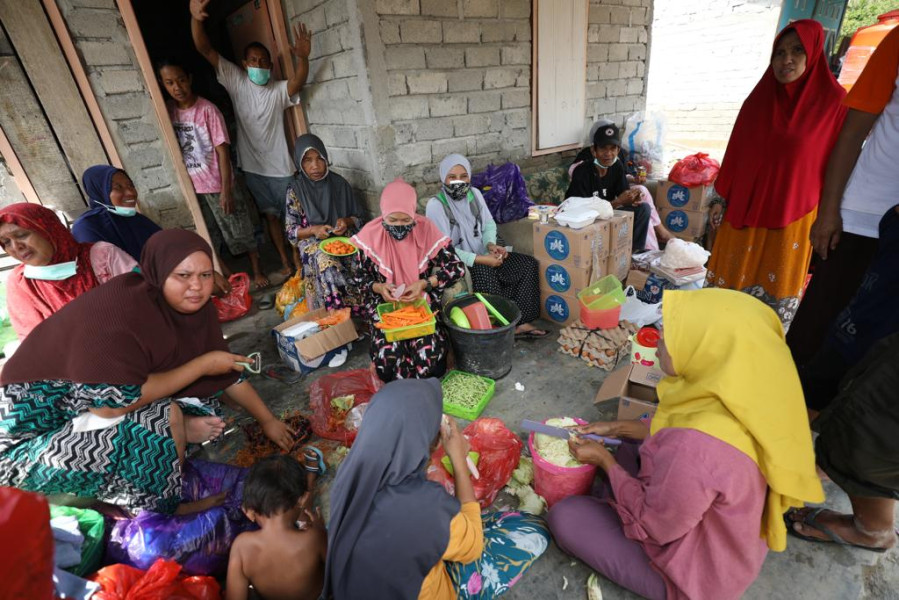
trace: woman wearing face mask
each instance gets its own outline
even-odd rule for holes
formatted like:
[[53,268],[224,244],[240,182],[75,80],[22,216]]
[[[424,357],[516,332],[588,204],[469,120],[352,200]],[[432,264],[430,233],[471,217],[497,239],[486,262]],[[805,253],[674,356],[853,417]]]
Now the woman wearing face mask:
[[88,196],[91,209],[79,216],[72,227],[72,233],[76,240],[83,243],[96,242],[108,242],[122,249],[135,260],[139,261],[142,248],[151,235],[161,230],[161,227],[145,216],[137,212],[138,204],[138,195],[131,178],[123,171],[112,166],[98,165],[86,170],[82,178],[83,187]]
[[480,191],[470,185],[471,165],[463,155],[452,154],[443,159],[439,168],[442,190],[428,201],[425,214],[442,232],[451,239],[457,256],[468,268],[471,275],[474,291],[504,296],[514,301],[521,310],[521,323],[516,330],[517,336],[532,338],[543,337],[548,333],[529,324],[539,317],[539,282],[538,263],[533,257],[510,252],[497,244],[497,227]]
[[118,275],[132,270],[138,265],[131,257],[114,245],[104,242],[89,244],[79,244],[51,210],[37,204],[19,203],[0,209],[0,247],[21,264],[15,267],[7,282],[7,305],[12,325],[20,339],[24,339],[37,325],[78,296]]
[[427,218],[415,213],[417,198],[414,189],[400,178],[384,187],[380,200],[381,216],[367,223],[351,240],[360,249],[356,256],[359,263],[355,282],[364,298],[363,313],[372,322],[370,352],[375,371],[382,381],[388,382],[397,379],[436,377],[442,375],[446,367],[447,337],[439,322],[435,334],[388,343],[383,331],[374,326],[377,304],[397,301],[410,302],[423,298],[427,299],[433,311],[438,310],[443,289],[464,276],[464,265],[455,255],[451,241]]
[[305,134],[296,139],[294,155],[298,171],[288,189],[286,209],[286,229],[288,239],[297,249],[301,258],[303,279],[311,284],[306,287],[307,306],[311,309],[325,308],[336,309],[346,306],[356,307],[360,303],[357,290],[346,284],[353,279],[352,269],[357,263],[350,259],[342,259],[325,254],[319,247],[321,240],[334,236],[351,236],[360,228],[362,214],[349,183],[340,175],[330,170],[327,151],[321,139],[312,134]]
[[[138,272],[126,274],[80,296],[37,327],[4,366],[0,378],[0,484],[48,494],[66,493],[138,511],[184,514],[221,504],[224,494],[181,505],[180,467],[188,443],[199,443],[221,436],[225,423],[216,415],[221,397],[242,407],[260,423],[266,436],[286,451],[293,440],[292,431],[272,415],[250,384],[239,375],[249,358],[229,353],[210,298],[213,280],[211,248],[199,235],[178,228],[158,233],[147,243]],[[178,398],[199,399],[204,408],[179,408]]]
[[823,49],[825,36],[822,26],[814,20],[800,20],[790,24],[775,40],[769,68],[744,103],[735,124],[715,187],[721,199],[713,200],[710,216],[710,227],[717,232],[707,272],[707,285],[743,291],[757,297],[775,310],[786,327],[792,322],[807,275],[812,253],[810,231],[816,217],[829,155],[842,125],[847,109],[841,102],[846,93],[830,72]]

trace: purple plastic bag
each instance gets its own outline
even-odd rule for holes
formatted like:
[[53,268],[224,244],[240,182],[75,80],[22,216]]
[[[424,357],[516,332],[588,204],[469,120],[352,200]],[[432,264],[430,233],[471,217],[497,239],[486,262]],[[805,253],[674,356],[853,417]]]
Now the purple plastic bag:
[[527,217],[529,207],[535,204],[529,199],[524,178],[518,165],[510,162],[500,166],[488,165],[486,171],[473,175],[471,185],[479,189],[482,193],[495,222],[499,224],[511,222]]
[[180,516],[145,512],[133,519],[117,521],[112,529],[106,551],[106,562],[122,563],[146,570],[159,558],[173,560],[182,565],[184,573],[195,575],[220,575],[226,572],[230,548],[239,533],[256,527],[240,510],[243,484],[247,469],[216,463],[196,460],[186,463],[182,470],[182,498],[185,503],[228,490],[228,497],[223,505],[198,513]]

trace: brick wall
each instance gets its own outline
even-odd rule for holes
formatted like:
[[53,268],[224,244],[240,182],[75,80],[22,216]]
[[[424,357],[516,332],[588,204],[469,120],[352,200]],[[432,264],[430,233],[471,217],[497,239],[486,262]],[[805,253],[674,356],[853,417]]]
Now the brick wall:
[[169,155],[162,142],[162,136],[149,95],[114,0],[56,0],[89,76],[90,82],[125,168],[134,181],[139,193],[142,211],[163,227],[193,227],[193,220],[178,189],[176,175]]
[[656,5],[653,25],[653,36],[647,104],[650,109],[662,111],[667,119],[669,141],[721,155],[740,107],[767,67],[782,2],[777,0],[666,0]]

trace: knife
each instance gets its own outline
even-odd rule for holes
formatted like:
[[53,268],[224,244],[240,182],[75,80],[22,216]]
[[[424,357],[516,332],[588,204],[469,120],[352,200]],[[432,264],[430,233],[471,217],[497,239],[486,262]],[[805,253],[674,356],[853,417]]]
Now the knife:
[[588,439],[600,442],[609,446],[616,446],[621,444],[621,440],[606,437],[595,434],[580,434],[570,429],[552,426],[542,423],[530,420],[523,420],[521,426],[527,431],[543,434],[558,438],[569,439],[572,434]]

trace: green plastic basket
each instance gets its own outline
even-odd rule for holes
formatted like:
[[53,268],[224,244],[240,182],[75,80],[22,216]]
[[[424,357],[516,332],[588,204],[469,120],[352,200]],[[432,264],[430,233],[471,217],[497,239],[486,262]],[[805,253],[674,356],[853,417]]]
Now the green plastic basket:
[[[478,418],[495,393],[495,381],[489,378],[457,370],[450,370],[443,378],[441,384],[444,390],[443,407],[443,412],[460,418],[472,421]],[[457,381],[460,379],[469,379],[486,384],[486,390],[483,395],[475,406],[471,408],[454,403],[447,396],[445,392],[448,384],[453,381]]]
[[624,303],[625,298],[621,283],[614,275],[607,275],[579,292],[577,296],[584,306],[592,310],[604,310],[613,308]]
[[[434,334],[436,330],[436,319],[426,299],[423,298],[411,303],[412,306],[420,307],[424,307],[431,316],[430,320],[424,323],[393,329],[384,329],[385,338],[387,342],[393,342],[416,338]],[[381,315],[397,310],[410,303],[393,302],[379,304],[376,309],[377,314],[380,320]]]

